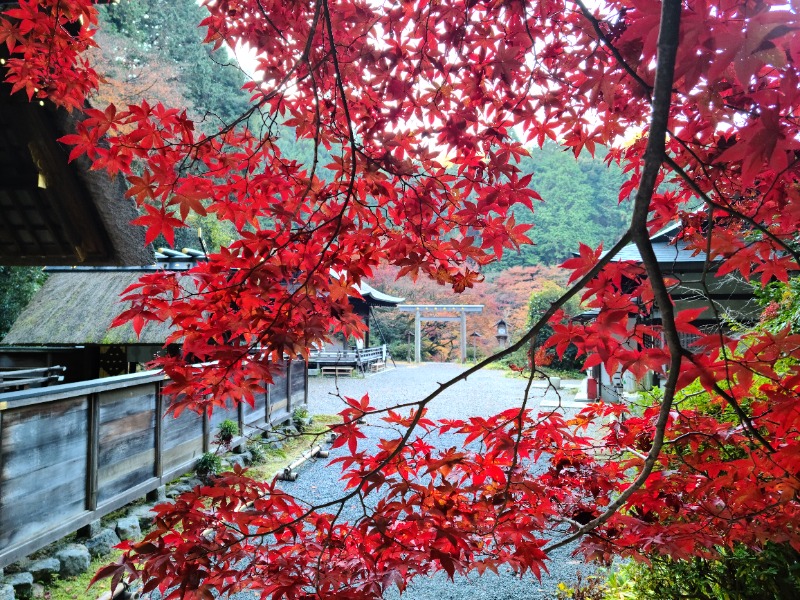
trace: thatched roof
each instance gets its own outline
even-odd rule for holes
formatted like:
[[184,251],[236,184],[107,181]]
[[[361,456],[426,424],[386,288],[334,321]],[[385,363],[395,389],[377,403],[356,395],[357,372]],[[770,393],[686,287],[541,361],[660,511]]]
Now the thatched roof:
[[98,344],[163,344],[171,328],[165,324],[147,323],[138,340],[130,324],[110,330],[110,325],[114,318],[126,308],[119,300],[122,291],[142,276],[142,270],[118,271],[76,270],[72,272],[55,272],[50,274],[46,282],[16,321],[1,343],[9,345],[75,345]]
[[132,201],[124,197],[125,189],[121,176],[113,180],[104,172],[91,170],[89,162],[84,156],[68,163],[68,148],[58,142],[58,138],[75,131],[77,123],[82,117],[52,106],[29,102],[24,94],[9,95],[9,86],[0,84],[0,265],[118,265],[137,266],[153,263],[153,249],[144,247],[144,229],[130,224],[138,215]]
[[[164,267],[171,271],[184,271],[206,257],[202,252],[185,248],[183,252],[161,248],[156,255],[156,264],[148,267],[75,267],[71,268],[57,267],[48,269],[48,279],[14,323],[11,329],[0,343],[4,345],[25,346],[53,345],[124,344],[162,345],[172,329],[165,323],[147,323],[138,340],[131,325],[110,329],[111,322],[128,307],[120,301],[120,296],[127,287],[138,281],[145,272]],[[382,293],[363,282],[358,288],[364,300],[352,299],[353,304],[363,303],[367,306],[395,306],[404,300]]]

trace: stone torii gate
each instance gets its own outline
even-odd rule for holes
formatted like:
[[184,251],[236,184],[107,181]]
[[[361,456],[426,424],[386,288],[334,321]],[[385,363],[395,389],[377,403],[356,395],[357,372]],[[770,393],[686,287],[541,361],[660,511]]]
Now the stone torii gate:
[[460,321],[460,352],[461,362],[465,364],[467,357],[467,342],[466,313],[482,313],[484,305],[400,305],[396,307],[401,311],[415,313],[415,362],[421,362],[421,321]]

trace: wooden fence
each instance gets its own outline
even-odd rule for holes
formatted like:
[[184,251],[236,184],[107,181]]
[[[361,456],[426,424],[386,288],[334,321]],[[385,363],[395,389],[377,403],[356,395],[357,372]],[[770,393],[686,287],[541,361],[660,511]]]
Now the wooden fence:
[[160,372],[148,372],[0,394],[0,568],[17,560],[131,502],[192,469],[204,451],[208,451],[217,425],[225,419],[238,420],[241,432],[258,425],[275,424],[288,420],[296,407],[307,402],[307,366],[301,361],[287,362],[266,393],[258,398],[254,408],[246,404],[226,410],[215,410],[211,419],[186,410],[177,418],[163,416],[166,408],[161,389],[165,378]]

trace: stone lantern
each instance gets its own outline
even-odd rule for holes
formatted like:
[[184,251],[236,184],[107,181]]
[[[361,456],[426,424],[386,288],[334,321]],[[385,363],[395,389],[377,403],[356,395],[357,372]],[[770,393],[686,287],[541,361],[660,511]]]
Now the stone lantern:
[[505,348],[507,344],[509,336],[508,333],[508,328],[507,324],[505,320],[501,319],[496,324],[496,337],[498,344]]

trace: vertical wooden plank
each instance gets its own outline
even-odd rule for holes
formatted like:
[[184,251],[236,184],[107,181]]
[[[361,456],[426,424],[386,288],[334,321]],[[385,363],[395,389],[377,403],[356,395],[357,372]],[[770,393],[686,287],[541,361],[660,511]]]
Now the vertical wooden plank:
[[304,363],[304,404],[307,408],[308,404],[309,384],[309,372],[308,363],[307,359]]
[[51,403],[36,404],[4,411],[2,417],[2,459],[0,507],[0,556],[8,556],[9,549],[25,544],[70,520],[86,513],[88,474],[86,470],[89,453],[89,403],[87,393]]
[[467,338],[466,317],[466,313],[462,308],[460,315],[460,353],[461,363],[465,364],[467,360]]
[[293,408],[291,390],[292,361],[291,359],[286,359],[286,386],[287,408],[287,412],[292,416]]
[[102,504],[151,479],[155,470],[156,438],[156,393],[155,382],[151,382],[116,390],[105,390],[99,394],[98,503]]
[[210,419],[206,410],[204,410],[203,413],[202,425],[203,447],[203,452],[205,453],[210,451],[210,433],[211,428],[210,423]]
[[[199,457],[203,451],[203,444],[202,415],[186,410],[178,417],[168,415],[162,419],[162,438],[163,442],[162,459],[164,474],[172,473],[175,468]],[[164,405],[168,399],[164,397]]]
[[266,387],[265,396],[265,424],[269,427],[272,423],[271,417],[272,409],[272,403],[271,392],[273,385],[269,383]]
[[163,393],[162,389],[163,385],[163,381],[156,381],[155,384],[155,446],[154,469],[154,476],[161,478],[163,474],[163,452],[164,446],[163,423],[164,408],[163,403]]
[[99,446],[99,396],[96,392],[88,395],[88,411],[89,425],[87,429],[88,441],[87,463],[86,474],[87,479],[86,498],[87,509],[93,511],[97,509],[98,493],[98,468]]
[[415,342],[415,363],[421,363],[421,319],[420,310],[421,309],[417,308],[415,314],[414,336]]

